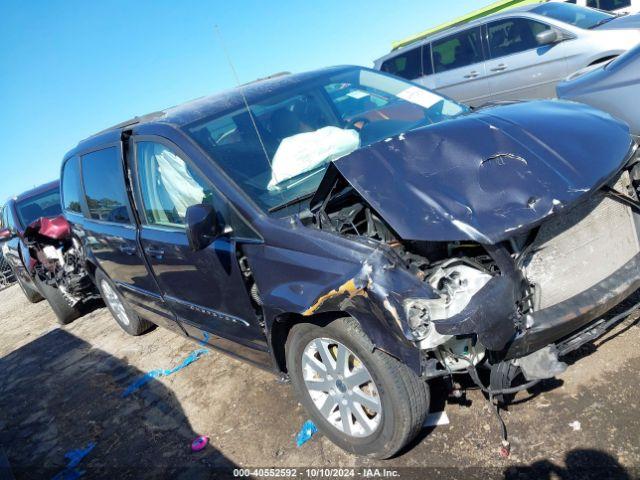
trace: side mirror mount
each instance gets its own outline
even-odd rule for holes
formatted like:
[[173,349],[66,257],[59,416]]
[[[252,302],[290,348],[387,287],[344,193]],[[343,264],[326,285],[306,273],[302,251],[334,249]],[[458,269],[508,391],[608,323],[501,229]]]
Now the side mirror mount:
[[205,248],[213,242],[221,233],[219,225],[217,221],[215,209],[211,205],[203,204],[196,204],[187,208],[185,217],[187,228],[187,234],[189,245],[192,251],[198,251]]
[[539,32],[535,37],[537,42],[540,46],[553,44],[559,42],[563,39],[557,30],[553,29],[549,29]]
[[4,228],[0,230],[0,240],[7,240],[13,237],[13,234],[10,229],[6,228]]

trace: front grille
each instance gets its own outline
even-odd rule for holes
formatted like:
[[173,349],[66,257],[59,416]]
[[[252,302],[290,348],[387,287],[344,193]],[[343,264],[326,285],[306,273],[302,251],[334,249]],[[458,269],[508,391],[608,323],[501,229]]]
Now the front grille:
[[[525,276],[534,286],[534,307],[538,310],[558,304],[592,287],[619,269],[640,252],[640,242],[632,208],[627,205],[600,193],[568,211],[553,218],[541,226],[532,246],[532,253],[525,262]],[[617,191],[620,183],[628,179],[628,174],[615,185]]]

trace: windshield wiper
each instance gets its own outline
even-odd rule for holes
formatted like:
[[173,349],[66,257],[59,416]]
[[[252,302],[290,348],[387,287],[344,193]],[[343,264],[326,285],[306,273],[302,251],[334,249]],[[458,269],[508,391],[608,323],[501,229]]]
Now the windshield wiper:
[[315,194],[315,191],[301,195],[276,206],[269,208],[268,212],[270,213],[278,211],[300,202],[310,198]]

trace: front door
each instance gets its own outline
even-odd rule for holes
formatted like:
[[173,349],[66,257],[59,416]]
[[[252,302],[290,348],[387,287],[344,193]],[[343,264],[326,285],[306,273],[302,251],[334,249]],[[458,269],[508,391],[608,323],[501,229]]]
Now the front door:
[[472,106],[478,106],[487,102],[491,94],[485,68],[481,37],[481,27],[475,27],[435,40],[432,44],[432,53],[435,87],[437,91],[454,99]]
[[[184,334],[171,310],[163,301],[156,283],[149,271],[137,240],[137,232],[125,184],[121,148],[119,143],[81,155],[82,182],[86,199],[86,217],[72,214],[71,217],[75,230],[99,266],[118,287],[120,291],[140,316],[154,323]],[[74,181],[77,167],[75,157],[66,162],[63,177],[64,198],[65,204],[70,200],[68,188],[70,182]]]
[[567,75],[566,52],[563,43],[548,45],[539,45],[536,39],[537,34],[552,27],[536,20],[517,17],[504,19],[487,24],[488,53],[490,58],[486,63],[489,82],[493,101],[516,100],[538,98],[552,98],[556,96],[555,85]]
[[[237,224],[241,221],[212,185],[195,170],[192,164],[176,146],[156,137],[137,137],[134,144],[135,156],[136,197],[142,219],[140,230],[140,242],[164,296],[189,334],[221,348],[229,348],[224,339],[262,350],[266,348],[266,340],[240,268],[235,236],[243,228]],[[190,249],[185,229],[185,213],[190,205],[208,203],[215,208],[220,224],[226,226],[227,234],[219,237],[207,248],[195,252]]]

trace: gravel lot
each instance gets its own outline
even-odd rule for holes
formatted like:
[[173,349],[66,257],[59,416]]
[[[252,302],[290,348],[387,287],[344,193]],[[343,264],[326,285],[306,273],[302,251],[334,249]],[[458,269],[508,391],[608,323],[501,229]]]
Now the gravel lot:
[[[128,397],[122,397],[127,386],[150,370],[173,368],[200,346],[160,328],[135,339],[121,331],[106,309],[99,307],[66,327],[58,326],[46,302],[30,305],[16,286],[0,291],[0,447],[0,478],[4,478],[1,465],[5,456],[16,478],[51,478],[59,473],[67,474],[65,452],[96,444],[76,468],[87,478],[210,478],[238,467],[297,467],[299,474],[306,467],[356,467],[398,469],[401,478],[449,478],[636,478],[640,472],[640,379],[640,331],[635,314],[593,345],[586,345],[569,360],[574,364],[560,377],[531,392],[523,392],[504,415],[512,443],[512,454],[507,460],[498,457],[499,427],[478,390],[468,390],[464,401],[447,400],[438,382],[433,385],[432,411],[446,410],[451,424],[424,430],[422,435],[399,457],[383,462],[355,457],[342,451],[318,434],[298,449],[294,438],[306,417],[288,385],[279,385],[272,375],[213,351],[175,374],[152,380]],[[200,434],[210,436],[210,444],[199,453],[190,452],[190,442]]]

